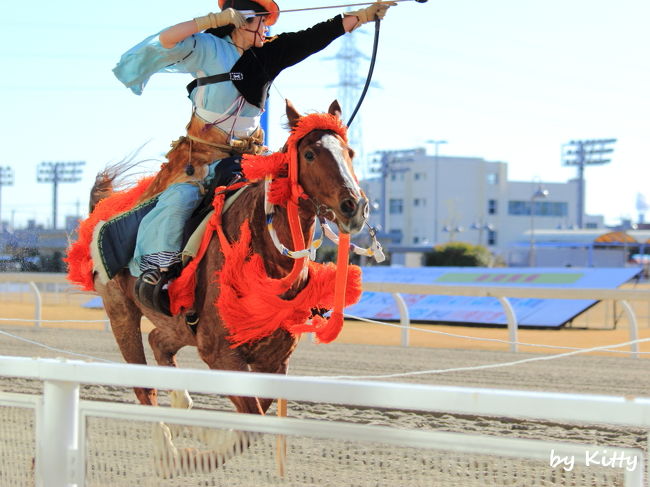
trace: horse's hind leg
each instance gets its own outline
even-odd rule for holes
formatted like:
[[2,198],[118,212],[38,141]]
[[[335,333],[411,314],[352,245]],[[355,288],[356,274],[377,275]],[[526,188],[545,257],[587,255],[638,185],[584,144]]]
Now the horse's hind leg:
[[[140,322],[142,314],[138,307],[125,295],[117,283],[112,281],[104,286],[96,283],[96,288],[101,294],[106,312],[109,318],[113,334],[125,361],[131,364],[146,364],[146,360],[140,326]],[[146,405],[157,405],[157,389],[135,387],[134,391],[140,403]]]
[[[161,329],[157,328],[149,333],[148,339],[158,365],[175,367],[177,366],[176,355],[179,349],[183,347],[185,343],[174,337],[161,331]],[[187,390],[175,390],[169,392],[171,406],[175,408],[190,409],[193,403],[191,398]]]

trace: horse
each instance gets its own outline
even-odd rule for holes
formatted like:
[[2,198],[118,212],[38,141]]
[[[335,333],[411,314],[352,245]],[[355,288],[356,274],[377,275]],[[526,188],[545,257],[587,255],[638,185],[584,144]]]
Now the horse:
[[[200,323],[194,331],[187,326],[182,316],[169,317],[141,305],[134,295],[134,278],[125,268],[106,283],[94,275],[94,289],[102,298],[114,336],[125,362],[132,364],[146,364],[140,321],[142,316],[147,317],[154,326],[147,339],[158,365],[176,367],[176,354],[182,347],[193,346],[210,369],[286,374],[289,360],[298,342],[302,328],[271,327],[272,332],[241,343],[232,341],[232,331],[226,325],[220,311],[215,308],[225,285],[214,282],[214,276],[222,272],[230,257],[224,245],[245,240],[244,256],[257,256],[270,283],[283,282],[281,301],[290,303],[299,296],[312,278],[306,258],[290,259],[291,251],[278,252],[278,242],[286,249],[302,242],[311,243],[319,219],[327,218],[338,226],[341,238],[359,232],[368,219],[368,200],[358,183],[353,167],[354,151],[348,146],[339,103],[334,101],[326,113],[319,114],[330,120],[325,127],[309,127],[292,148],[288,142],[278,155],[286,160],[287,154],[294,154],[296,161],[294,169],[282,166],[279,173],[294,172],[295,180],[284,192],[296,196],[284,206],[276,205],[273,217],[273,232],[268,232],[268,194],[269,178],[249,181],[234,203],[221,213],[219,230],[209,240],[203,257],[196,267],[194,308],[200,316]],[[274,398],[229,397],[239,413],[265,414]],[[95,202],[112,195],[105,187],[118,172],[107,169],[99,173],[90,198]],[[316,114],[302,116],[287,99],[286,113],[292,134],[306,120]],[[158,405],[157,389],[138,387],[133,389],[139,402],[144,405]],[[170,391],[170,399],[173,407],[191,407],[191,399],[186,391]],[[292,221],[291,204],[297,212],[297,221]],[[256,159],[251,159],[248,168],[255,168]],[[340,250],[339,254],[349,251],[347,247]]]

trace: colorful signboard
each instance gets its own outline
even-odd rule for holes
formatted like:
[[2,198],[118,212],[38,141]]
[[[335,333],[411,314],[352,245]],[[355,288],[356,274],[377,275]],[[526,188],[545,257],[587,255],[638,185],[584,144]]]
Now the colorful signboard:
[[[637,275],[642,270],[638,268],[534,268],[516,269],[510,268],[440,267],[399,268],[376,266],[362,268],[364,282],[379,282],[473,286],[542,287],[615,289]],[[496,298],[480,297],[432,295],[415,295],[403,294],[412,321],[461,324],[506,325],[507,321],[503,308]],[[596,300],[578,300],[519,298],[510,298],[520,327],[560,327],[596,303]],[[384,321],[400,320],[399,311],[393,297],[388,293],[364,292],[359,303],[346,309],[346,314]]]

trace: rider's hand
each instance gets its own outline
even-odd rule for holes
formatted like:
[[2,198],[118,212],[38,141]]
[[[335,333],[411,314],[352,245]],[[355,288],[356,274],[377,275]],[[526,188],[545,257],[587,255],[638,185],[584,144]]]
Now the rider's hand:
[[237,28],[245,25],[246,21],[243,15],[238,11],[232,8],[228,8],[218,13],[210,13],[202,17],[193,18],[198,27],[198,31],[203,31],[207,29],[220,27],[232,24]]
[[344,14],[347,16],[356,16],[359,20],[356,26],[354,27],[355,29],[361,25],[378,19],[380,20],[384,18],[389,7],[397,5],[395,1],[381,1],[377,0],[377,2],[366,8],[355,11],[347,12]]

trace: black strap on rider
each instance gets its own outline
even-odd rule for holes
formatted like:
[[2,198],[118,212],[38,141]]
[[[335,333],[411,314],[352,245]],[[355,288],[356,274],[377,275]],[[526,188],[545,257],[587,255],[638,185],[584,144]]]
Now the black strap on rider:
[[198,78],[194,80],[186,86],[189,95],[198,86],[202,86],[212,84],[228,81],[240,81],[244,79],[243,73],[239,72],[229,72],[210,76]]

